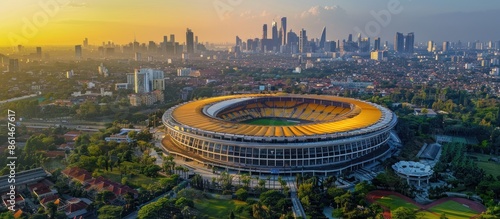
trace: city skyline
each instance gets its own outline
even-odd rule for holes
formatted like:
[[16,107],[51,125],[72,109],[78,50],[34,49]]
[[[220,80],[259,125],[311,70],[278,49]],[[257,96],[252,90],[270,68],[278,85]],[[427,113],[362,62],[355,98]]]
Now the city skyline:
[[[243,39],[262,37],[261,27],[265,23],[270,25],[273,20],[279,22],[282,17],[287,17],[286,31],[292,30],[297,33],[303,28],[307,31],[310,38],[320,38],[323,27],[328,29],[326,40],[344,39],[349,33],[358,34],[359,30],[365,33],[365,26],[370,22],[379,20],[372,15],[388,9],[388,3],[397,4],[398,12],[391,15],[391,17],[372,38],[381,37],[383,41],[393,39],[395,32],[417,32],[418,36],[416,42],[439,41],[476,41],[495,40],[500,38],[500,31],[490,27],[484,21],[493,19],[500,11],[500,3],[492,0],[483,0],[481,4],[471,4],[466,1],[441,1],[437,3],[429,1],[419,1],[393,0],[359,1],[353,2],[320,0],[295,3],[291,5],[282,0],[266,3],[258,1],[254,2],[226,1],[221,0],[205,2],[185,1],[180,2],[152,0],[140,2],[128,2],[106,1],[84,0],[74,1],[64,0],[28,1],[20,2],[9,0],[0,3],[0,20],[5,20],[0,25],[3,37],[0,37],[0,47],[11,47],[20,44],[28,46],[43,45],[79,45],[86,36],[90,45],[99,45],[103,42],[111,41],[121,45],[133,41],[135,36],[141,42],[152,40],[160,42],[164,35],[174,34],[182,37],[188,27],[200,38],[199,42],[211,42],[218,43],[233,42],[236,35]],[[441,27],[446,27],[447,31],[443,32]],[[180,43],[186,39],[180,38]]]

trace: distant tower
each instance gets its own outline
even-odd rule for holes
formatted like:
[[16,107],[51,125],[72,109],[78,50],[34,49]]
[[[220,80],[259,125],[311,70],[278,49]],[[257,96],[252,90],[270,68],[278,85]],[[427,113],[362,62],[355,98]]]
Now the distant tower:
[[8,70],[10,72],[18,72],[20,70],[19,65],[19,60],[17,59],[9,59],[9,63]]
[[175,36],[176,35],[172,34],[170,36],[170,42],[175,43]]
[[321,38],[319,44],[319,48],[323,48],[325,47],[326,37],[326,27],[324,27],[321,34]]
[[84,47],[88,47],[88,38],[85,38],[83,41],[83,45]]
[[281,27],[282,41],[281,45],[286,45],[287,43],[287,19],[286,17],[282,17],[281,20]]
[[405,52],[408,53],[413,53],[414,51],[414,33],[412,32],[410,33],[408,33],[405,37]]
[[375,47],[372,49],[376,51],[381,50],[381,41],[380,37],[376,37],[378,38],[375,38],[374,42],[374,46]]
[[82,46],[80,45],[76,45],[75,48],[75,58],[79,60],[82,58]]
[[36,54],[38,58],[42,58],[42,48],[40,47],[36,47]]
[[186,43],[187,53],[190,54],[194,53],[194,34],[191,29],[188,28],[186,32]]
[[443,45],[442,51],[444,52],[448,52],[450,49],[450,42],[449,41],[445,41],[444,40]]
[[300,53],[304,53],[306,52],[306,48],[308,41],[306,33],[306,30],[302,29],[300,32],[299,41],[299,51]]
[[138,52],[136,52],[135,55],[134,59],[136,60],[134,61],[141,61],[142,59],[142,54]]
[[263,32],[262,39],[267,39],[267,24],[264,24],[263,27]]
[[277,24],[273,19],[272,26],[272,39],[275,43],[278,39],[278,29]]
[[435,51],[434,42],[432,41],[428,41],[427,50],[429,52],[434,52]]
[[400,52],[400,53],[404,52],[405,48],[404,46],[405,46],[404,37],[403,33],[401,33],[397,32],[395,37],[394,44],[394,49],[396,52]]

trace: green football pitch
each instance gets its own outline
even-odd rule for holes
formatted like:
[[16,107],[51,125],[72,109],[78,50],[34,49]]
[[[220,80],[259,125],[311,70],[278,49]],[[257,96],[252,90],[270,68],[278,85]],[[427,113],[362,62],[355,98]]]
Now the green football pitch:
[[242,123],[254,125],[273,126],[286,126],[299,124],[299,122],[287,121],[289,120],[274,118],[256,118],[258,119],[253,119],[242,122]]

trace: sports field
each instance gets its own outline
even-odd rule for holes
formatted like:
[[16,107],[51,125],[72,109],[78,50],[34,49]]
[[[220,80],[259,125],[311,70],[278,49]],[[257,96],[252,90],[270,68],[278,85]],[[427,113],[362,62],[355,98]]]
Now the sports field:
[[258,118],[254,119],[248,120],[242,122],[242,123],[254,125],[271,126],[286,126],[299,124],[299,122],[295,122],[283,119],[277,118]]
[[384,210],[384,218],[391,218],[390,210],[394,210],[400,207],[405,207],[417,211],[417,216],[421,218],[439,219],[442,214],[445,214],[447,218],[463,219],[476,217],[476,216],[487,209],[484,206],[480,204],[467,199],[450,197],[440,199],[426,205],[422,205],[407,197],[395,192],[378,190],[371,192],[367,195],[367,200],[372,203],[378,203]]

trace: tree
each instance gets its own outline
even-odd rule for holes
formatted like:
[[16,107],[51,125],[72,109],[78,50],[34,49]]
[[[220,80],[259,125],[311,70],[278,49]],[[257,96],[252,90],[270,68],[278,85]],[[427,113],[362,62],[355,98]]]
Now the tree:
[[200,174],[196,174],[192,177],[191,182],[191,186],[192,186],[197,189],[203,190],[204,186],[203,183],[203,179]]
[[398,208],[392,211],[391,212],[392,218],[395,219],[417,219],[417,215],[415,211],[415,210],[405,207],[398,207]]
[[98,209],[98,219],[113,219],[119,217],[121,217],[122,209],[123,208],[119,206],[109,205],[105,205]]
[[235,215],[233,211],[232,210],[228,218],[231,219],[235,219]]
[[190,199],[188,199],[184,197],[180,197],[175,203],[175,206],[178,208],[183,208],[187,206],[192,207],[194,207],[194,202]]
[[57,205],[53,202],[49,202],[47,205],[46,211],[47,209],[47,214],[50,215],[49,219],[54,219],[55,217],[55,215],[57,211]]
[[259,196],[259,201],[263,204],[271,208],[272,207],[276,206],[279,200],[285,198],[285,195],[282,193],[276,190],[270,190],[263,193]]
[[4,212],[0,214],[0,219],[14,219],[14,217],[12,213],[10,212]]
[[235,192],[236,198],[237,199],[243,201],[245,201],[248,197],[248,192],[245,188],[241,188],[239,189]]

